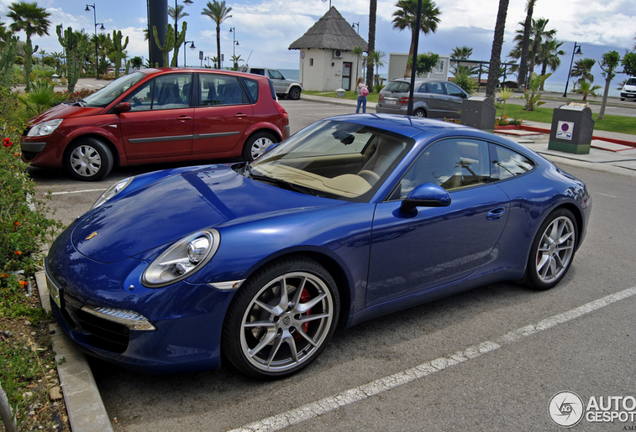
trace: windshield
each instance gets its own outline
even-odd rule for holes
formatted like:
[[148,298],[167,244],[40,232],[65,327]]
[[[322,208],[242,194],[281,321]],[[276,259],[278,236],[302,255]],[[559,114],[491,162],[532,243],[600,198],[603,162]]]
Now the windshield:
[[88,96],[82,100],[82,105],[90,107],[105,107],[111,103],[135,84],[145,77],[145,74],[141,72],[136,72],[131,74],[121,77],[94,93]]
[[307,192],[320,196],[351,201],[368,201],[412,146],[412,140],[402,136],[361,124],[329,120],[325,120],[314,124],[302,130],[279,146],[264,154],[251,165],[251,174],[254,179],[272,183],[280,186],[291,185],[290,189],[297,190],[304,188]]
[[636,78],[634,77],[627,79],[626,85],[636,85]]

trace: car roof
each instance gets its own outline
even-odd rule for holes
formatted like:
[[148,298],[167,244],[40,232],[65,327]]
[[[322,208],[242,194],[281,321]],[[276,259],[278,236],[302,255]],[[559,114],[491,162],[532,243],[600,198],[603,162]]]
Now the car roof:
[[[415,78],[416,83],[417,82],[449,82],[449,81],[437,79],[427,78]],[[391,82],[395,81],[400,82],[405,82],[410,83],[411,79],[412,78],[400,78],[389,81]]]
[[[142,69],[139,71],[147,75],[147,76],[156,75],[163,73],[181,73],[185,72],[210,73],[235,76],[239,76],[252,79],[267,79],[269,78],[257,75],[241,72],[225,70],[204,68],[191,68],[161,67],[159,68],[152,68]],[[260,78],[254,78],[256,77],[262,77]]]

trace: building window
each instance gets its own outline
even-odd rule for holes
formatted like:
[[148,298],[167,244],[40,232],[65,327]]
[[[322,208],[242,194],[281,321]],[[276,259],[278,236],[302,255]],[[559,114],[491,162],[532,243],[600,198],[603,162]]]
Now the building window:
[[311,58],[309,60],[309,65],[312,66],[314,65],[314,60],[315,59]]
[[444,60],[440,60],[437,65],[437,73],[439,74],[443,74],[445,69],[445,62]]

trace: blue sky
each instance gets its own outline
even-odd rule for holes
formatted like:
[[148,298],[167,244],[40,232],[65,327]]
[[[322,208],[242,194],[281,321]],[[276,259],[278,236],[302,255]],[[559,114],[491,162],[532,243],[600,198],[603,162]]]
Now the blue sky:
[[[291,43],[300,37],[328,10],[329,0],[226,0],[226,5],[232,8],[231,17],[221,25],[221,48],[227,63],[232,53],[233,40],[229,28],[236,27],[236,53],[251,64],[288,69],[298,69],[299,51],[287,49]],[[558,39],[565,41],[561,67],[549,81],[565,82],[574,42],[582,43],[583,56],[599,59],[604,52],[616,50],[622,55],[636,44],[635,35],[636,9],[632,0],[537,0],[533,17],[550,19],[548,27],[558,29]],[[442,12],[437,32],[420,38],[420,52],[433,52],[447,56],[454,47],[466,45],[473,48],[472,60],[489,60],[496,16],[499,0],[437,0],[436,4]],[[143,30],[146,26],[146,0],[90,0],[90,4],[96,3],[97,23],[103,23],[108,33],[118,29],[131,38],[127,50],[130,56],[147,56],[147,43],[143,38]],[[70,0],[38,0],[38,5],[47,9],[52,24],[48,37],[34,38],[34,42],[47,52],[62,51],[55,33],[55,26],[61,24],[93,33],[93,12],[85,12],[86,1]],[[200,15],[208,0],[193,0],[194,4],[184,9],[190,15],[184,19],[188,22],[187,40],[193,40],[197,49],[187,51],[188,65],[199,65],[198,50],[204,51],[205,56],[216,56],[215,25],[208,17]],[[378,0],[378,11],[376,49],[388,52],[408,52],[411,34],[392,29],[391,16],[395,9],[396,0]],[[359,23],[360,34],[366,40],[368,36],[368,0],[331,0],[333,4],[348,22]],[[503,51],[504,57],[511,50],[514,34],[519,22],[525,19],[525,0],[510,0],[506,26],[506,40]],[[0,19],[6,23],[12,22],[6,17],[11,0],[0,0]],[[597,84],[602,81],[601,70],[596,66],[594,71]],[[183,48],[179,56],[179,65],[183,65]],[[621,81],[626,77],[620,74],[615,81]]]

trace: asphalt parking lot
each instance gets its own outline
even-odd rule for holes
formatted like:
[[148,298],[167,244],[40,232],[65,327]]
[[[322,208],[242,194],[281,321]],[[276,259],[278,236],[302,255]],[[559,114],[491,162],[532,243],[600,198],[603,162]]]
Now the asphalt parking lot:
[[[532,430],[560,430],[548,414],[549,401],[558,391],[573,391],[587,404],[592,397],[636,397],[636,326],[632,323],[636,299],[636,277],[632,269],[636,253],[635,178],[563,165],[564,169],[585,181],[593,197],[593,210],[587,237],[565,279],[551,291],[536,292],[512,283],[494,284],[338,331],[328,348],[314,364],[296,376],[276,382],[253,381],[228,368],[221,371],[172,376],[150,376],[135,374],[98,361],[91,361],[93,372],[115,431],[208,431],[241,430],[338,431],[361,430],[367,431]],[[118,169],[100,183],[75,182],[59,172],[35,169],[31,171],[41,191],[53,191],[51,205],[66,224],[85,211],[110,184],[127,176],[165,167],[160,165]],[[292,133],[320,118],[353,111],[350,107],[300,101],[281,101],[290,114]],[[636,430],[636,417],[624,422],[592,422],[584,418],[573,430]]]

